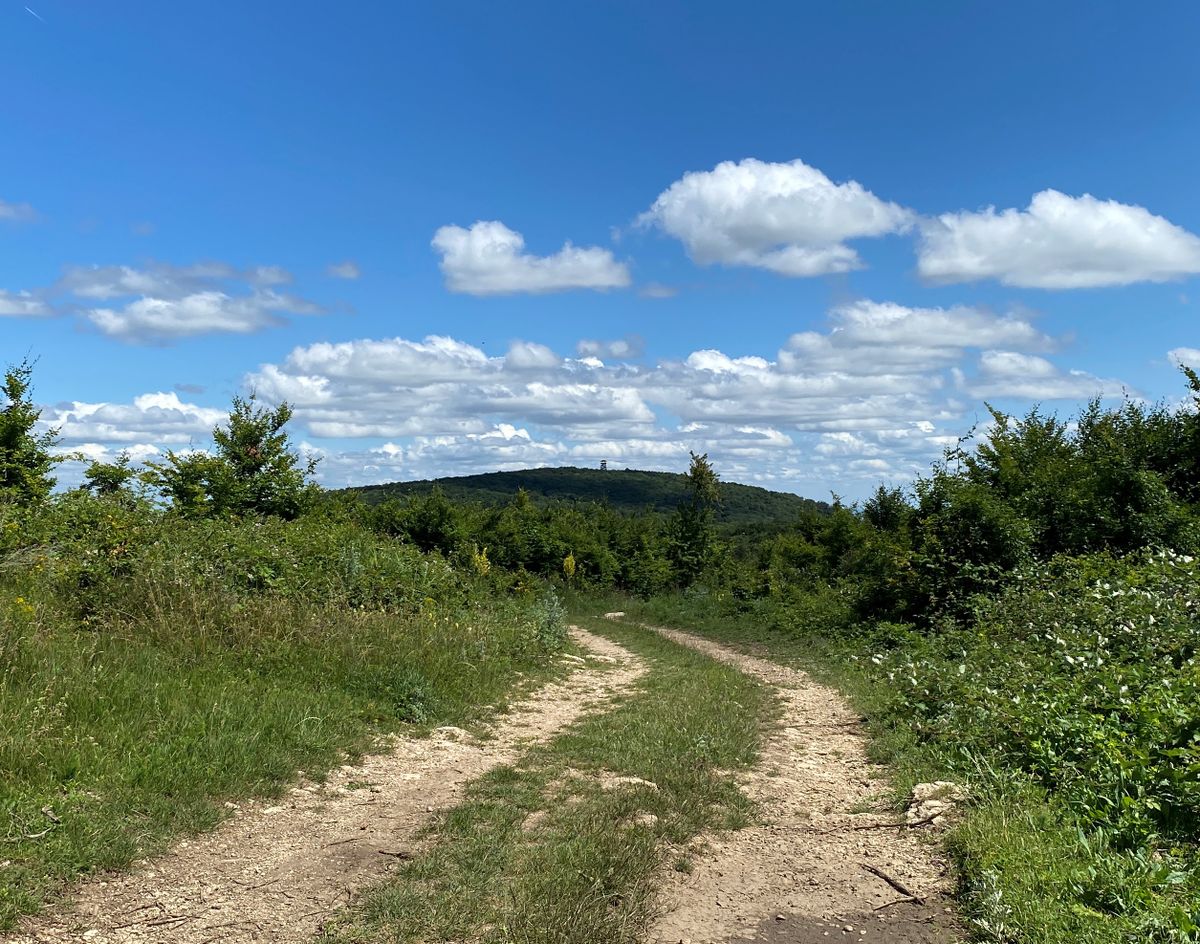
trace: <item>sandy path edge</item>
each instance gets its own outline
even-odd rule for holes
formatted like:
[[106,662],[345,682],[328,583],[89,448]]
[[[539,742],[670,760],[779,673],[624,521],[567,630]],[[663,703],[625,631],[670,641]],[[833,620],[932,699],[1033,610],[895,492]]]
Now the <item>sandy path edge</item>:
[[[383,877],[395,865],[397,853],[407,856],[417,849],[417,835],[434,814],[459,802],[466,782],[516,758],[526,745],[546,740],[590,710],[630,688],[647,669],[641,658],[608,639],[572,626],[571,635],[590,658],[565,657],[576,664],[568,678],[539,689],[492,724],[493,737],[482,741],[457,728],[440,728],[427,738],[394,738],[392,749],[331,772],[326,784],[301,783],[282,801],[242,804],[233,817],[209,833],[178,843],[171,851],[130,872],[87,879],[62,904],[24,922],[15,933],[0,937],[7,944],[86,941],[92,944],[130,944],[134,942],[178,942],[184,944],[256,941],[307,942],[334,911],[353,899],[357,890]],[[371,785],[351,790],[350,783]]]
[[[877,798],[888,789],[880,768],[867,760],[861,720],[837,690],[820,684],[801,671],[746,654],[686,632],[636,624],[732,666],[774,688],[782,702],[783,720],[766,738],[757,768],[742,778],[742,789],[760,806],[761,821],[741,830],[707,836],[690,875],[665,870],[660,884],[660,916],[650,933],[650,941],[693,944],[750,940],[803,944],[849,939],[898,944],[953,941],[958,937],[947,909],[947,869],[937,847],[912,831],[855,828],[896,818]],[[922,904],[896,901],[903,897],[864,865],[879,868],[928,900]]]

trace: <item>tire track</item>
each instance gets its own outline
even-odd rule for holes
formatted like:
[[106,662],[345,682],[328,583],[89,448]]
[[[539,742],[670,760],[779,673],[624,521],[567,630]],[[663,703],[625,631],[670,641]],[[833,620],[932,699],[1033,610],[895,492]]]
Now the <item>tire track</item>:
[[466,782],[515,759],[526,746],[548,739],[587,712],[627,690],[647,670],[641,659],[612,641],[573,626],[571,636],[588,653],[588,659],[566,656],[577,664],[568,678],[541,688],[493,724],[491,737],[481,740],[457,728],[440,728],[427,738],[394,738],[392,749],[331,773],[326,784],[300,783],[285,800],[235,807],[233,817],[211,832],[177,844],[171,852],[130,872],[85,880],[67,902],[25,922],[16,934],[1,938],[11,944],[86,942],[90,944],[207,944],[250,941],[307,942],[330,915],[354,899],[358,890],[383,878],[397,860],[417,851],[419,833],[435,814],[460,802]]

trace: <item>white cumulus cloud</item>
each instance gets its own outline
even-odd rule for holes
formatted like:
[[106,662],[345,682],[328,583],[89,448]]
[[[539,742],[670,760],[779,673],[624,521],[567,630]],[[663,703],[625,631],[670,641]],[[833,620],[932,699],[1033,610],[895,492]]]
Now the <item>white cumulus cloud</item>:
[[0,317],[43,317],[53,314],[52,308],[42,299],[24,291],[18,292],[11,292],[0,289]]
[[696,263],[753,266],[789,276],[813,276],[848,271],[862,267],[860,257],[846,241],[902,231],[910,225],[914,214],[899,205],[881,200],[854,180],[836,184],[822,172],[798,159],[788,163],[769,163],[751,158],[738,162],[723,162],[710,171],[687,173],[658,196],[651,208],[638,219],[644,225],[653,224],[682,242]]
[[87,319],[106,336],[133,343],[164,343],[186,337],[211,333],[245,334],[285,323],[280,313],[309,313],[313,309],[307,304],[270,290],[255,291],[247,295],[232,296],[220,291],[207,290],[177,298],[142,297],[119,309],[97,307],[86,312]]
[[361,275],[361,270],[358,264],[351,260],[350,260],[328,266],[326,271],[329,277],[346,280],[357,280]]
[[538,294],[577,289],[598,290],[627,287],[631,280],[627,267],[615,259],[611,251],[597,247],[580,248],[568,243],[554,255],[538,256],[526,252],[523,236],[498,221],[478,221],[468,229],[452,225],[440,227],[433,237],[432,246],[441,256],[440,266],[450,291],[473,295]]
[[[919,473],[972,425],[985,397],[1073,401],[1123,392],[1119,383],[1059,364],[1058,343],[1021,316],[968,308],[918,308],[865,300],[833,308],[823,329],[797,332],[775,352],[751,353],[700,348],[679,359],[630,362],[625,356],[641,342],[580,340],[572,357],[530,340],[514,340],[502,356],[452,337],[364,339],[298,346],[282,361],[263,364],[244,380],[266,402],[288,401],[295,408],[294,437],[325,457],[319,471],[328,486],[534,466],[597,463],[674,470],[686,468],[689,451],[708,452],[725,478],[799,490],[820,498],[834,482],[844,494],[863,494],[881,479],[901,482]],[[68,404],[47,413],[48,421],[62,425],[69,442],[111,450],[125,445],[164,448],[193,441],[202,446],[224,413],[188,404],[176,392],[151,394],[128,404]]]
[[1200,237],[1139,206],[1098,199],[1088,194],[1076,198],[1052,189],[1035,194],[1026,210],[988,208],[979,212],[948,213],[922,222],[918,256],[918,273],[929,281],[949,283],[994,279],[1009,286],[1060,289],[1125,285],[1140,282],[1162,282],[1200,273]]
[[833,308],[829,316],[833,326],[831,332],[803,332],[793,335],[780,353],[780,365],[793,373],[817,370],[863,376],[921,373],[959,361],[966,350],[1002,347],[1021,351],[1046,352],[1053,350],[1056,343],[1020,314],[1000,314],[965,306],[949,308],[914,308],[893,303],[862,300]]
[[187,266],[153,263],[142,268],[120,265],[98,266],[68,266],[55,288],[83,299],[102,300],[132,296],[181,297],[217,283],[238,279],[239,273],[234,267],[218,262],[205,262]]
[[1200,349],[1184,347],[1179,347],[1173,349],[1168,352],[1168,358],[1173,365],[1180,366],[1186,366],[1200,371]]
[[[68,267],[54,289],[77,300],[81,316],[104,335],[132,344],[165,344],[182,338],[211,333],[245,334],[286,323],[285,315],[310,315],[324,313],[318,305],[275,288],[292,280],[291,274],[280,266],[263,265],[241,270],[222,262],[205,262],[184,266],[153,262],[141,268],[121,265]],[[117,302],[102,307],[98,302]]]
[[626,360],[635,359],[641,356],[645,346],[644,341],[640,336],[631,335],[626,337],[609,341],[593,339],[584,339],[579,341],[576,346],[577,353],[584,358],[594,358],[602,361],[609,360]]
[[1120,381],[1100,378],[1082,370],[1064,370],[1045,358],[1016,352],[991,350],[982,353],[979,360],[979,376],[967,386],[973,396],[981,398],[1011,397],[1036,401],[1060,399],[1069,400],[1083,400],[1098,396],[1120,396],[1126,389]]
[[85,443],[115,445],[126,448],[137,444],[144,452],[155,444],[175,445],[206,440],[215,426],[227,418],[227,412],[182,401],[176,392],[155,392],[136,397],[129,404],[74,402],[56,405],[43,411],[42,421],[52,427],[58,428],[62,443],[72,446]]

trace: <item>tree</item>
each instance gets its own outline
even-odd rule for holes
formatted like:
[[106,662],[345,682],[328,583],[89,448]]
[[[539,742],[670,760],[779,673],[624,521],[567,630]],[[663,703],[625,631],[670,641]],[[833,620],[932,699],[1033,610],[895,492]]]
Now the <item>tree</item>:
[[688,496],[676,509],[668,529],[667,553],[678,585],[686,587],[695,582],[712,562],[715,552],[715,533],[713,525],[713,513],[720,503],[719,479],[708,460],[707,454],[700,455],[691,452],[691,464],[686,477]]
[[315,468],[317,459],[304,461],[293,451],[284,428],[292,416],[292,409],[286,402],[273,409],[258,406],[255,396],[247,398],[235,397],[227,424],[214,428],[213,435],[215,448],[213,453],[167,454],[166,462],[150,465],[154,482],[180,513],[193,517],[270,515],[288,519],[295,518],[311,503],[317,487],[308,480]]
[[20,365],[7,368],[3,385],[4,404],[0,409],[0,500],[24,504],[46,499],[57,481],[49,473],[65,458],[53,455],[51,451],[58,441],[58,431],[54,428],[41,433],[34,432],[41,414],[30,398],[32,366],[26,359]]
[[904,529],[912,513],[912,508],[906,498],[902,489],[898,487],[889,488],[881,483],[869,499],[867,499],[862,508],[862,517],[878,531],[898,533]]
[[138,475],[137,471],[131,467],[131,457],[123,451],[112,464],[94,460],[85,471],[82,488],[98,496],[116,496],[126,494],[126,488]]
[[436,550],[449,557],[456,550],[462,537],[459,508],[447,499],[441,487],[435,485],[428,494],[411,494],[405,501],[391,500],[382,503],[372,512],[375,529],[381,533],[406,538],[424,552]]

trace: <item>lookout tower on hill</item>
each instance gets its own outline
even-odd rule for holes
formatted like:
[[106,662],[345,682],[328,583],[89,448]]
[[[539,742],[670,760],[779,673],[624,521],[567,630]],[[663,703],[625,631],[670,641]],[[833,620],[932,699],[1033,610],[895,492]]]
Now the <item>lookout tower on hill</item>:
[[608,467],[607,466],[607,460],[605,459],[600,461],[600,471],[607,471]]

